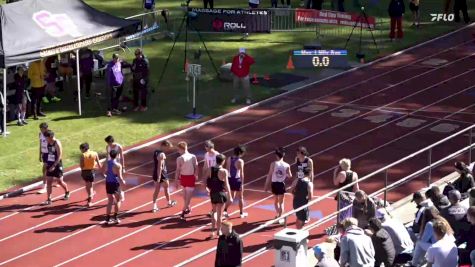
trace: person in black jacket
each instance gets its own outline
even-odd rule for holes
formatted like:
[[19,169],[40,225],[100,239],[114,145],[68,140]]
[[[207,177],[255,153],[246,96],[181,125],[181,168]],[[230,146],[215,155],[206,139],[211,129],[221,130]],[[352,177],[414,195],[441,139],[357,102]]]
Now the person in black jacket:
[[459,178],[452,183],[453,188],[457,190],[461,193],[462,197],[462,200],[467,198],[468,196],[468,192],[470,188],[475,187],[475,180],[466,164],[462,162],[456,162],[454,166],[455,166],[455,170],[460,174]]
[[375,251],[375,262],[374,266],[380,266],[383,262],[385,266],[392,266],[394,262],[395,256],[395,249],[394,244],[388,232],[383,228],[379,219],[375,218],[371,218],[369,221],[369,229],[371,232],[371,237]]
[[[458,246],[459,245],[465,243],[466,243],[466,247],[463,249],[459,249],[459,264],[462,265],[470,265],[470,253],[474,251],[475,251],[475,237],[474,239],[475,233],[475,206],[473,206],[468,209],[467,214],[467,218],[470,223],[470,228],[465,231],[464,232],[456,242]],[[473,261],[472,264],[475,264]]]
[[430,189],[425,192],[425,196],[430,199],[436,208],[440,211],[444,208],[449,206],[450,204],[449,200],[448,200],[447,196],[443,195],[441,192],[440,188],[436,186],[432,186]]
[[243,245],[241,240],[239,236],[233,229],[233,224],[227,221],[222,223],[221,230],[223,234],[219,237],[217,247],[215,263],[215,267],[239,267],[242,265]]
[[[405,8],[404,1],[402,0],[391,0],[388,9],[388,13],[390,17],[390,36],[391,41],[395,38],[399,39],[403,39],[402,18],[405,12]],[[396,31],[397,29],[397,33],[396,35]]]
[[462,12],[464,20],[464,22],[468,24],[470,21],[470,20],[467,9],[467,1],[465,0],[455,0],[454,3],[454,11],[455,19],[454,17],[455,22],[459,22],[460,20],[460,11]]

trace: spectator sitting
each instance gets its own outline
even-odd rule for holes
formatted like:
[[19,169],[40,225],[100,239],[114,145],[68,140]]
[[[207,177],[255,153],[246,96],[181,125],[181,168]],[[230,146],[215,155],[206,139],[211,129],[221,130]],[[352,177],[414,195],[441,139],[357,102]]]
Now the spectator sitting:
[[470,189],[469,192],[469,206],[475,206],[475,187],[474,187]]
[[417,206],[417,211],[415,215],[415,218],[412,225],[408,230],[411,236],[411,239],[415,242],[420,233],[421,225],[424,212],[425,209],[430,207],[434,205],[433,204],[431,200],[425,198],[425,195],[420,192],[416,192],[413,194],[413,198],[411,202],[415,202]]
[[314,267],[338,267],[340,266],[333,256],[332,250],[335,246],[335,242],[328,242],[328,241],[314,247],[314,249],[313,249],[315,257],[318,261],[317,265]]
[[425,192],[426,197],[431,199],[431,200],[434,205],[439,211],[446,207],[447,207],[451,204],[450,203],[447,197],[442,194],[438,186],[432,186],[430,189]]
[[[470,253],[474,254],[475,248],[475,206],[471,206],[467,212],[467,219],[470,224],[470,228],[462,230],[463,233],[457,241],[457,244],[461,244],[466,243],[465,249],[459,249],[459,265],[470,265]],[[471,265],[475,265],[475,261],[472,259]]]
[[375,252],[371,238],[366,235],[362,229],[358,227],[358,220],[354,218],[346,218],[342,223],[345,229],[345,235],[341,238],[340,245],[341,249],[340,260],[340,266],[346,266],[373,267],[375,260]]
[[376,218],[371,218],[369,221],[369,233],[371,237],[375,251],[375,262],[374,266],[380,266],[382,262],[386,266],[392,266],[394,262],[395,256],[395,249],[393,241],[391,237],[387,231],[383,228],[380,220]]
[[403,223],[396,219],[392,218],[386,213],[384,209],[378,209],[376,213],[376,218],[382,221],[382,227],[387,231],[391,238],[393,242],[395,250],[395,263],[405,263],[409,261],[414,248],[414,244],[411,238],[409,233],[405,227]]
[[369,219],[376,216],[375,215],[376,211],[376,207],[373,201],[368,197],[364,191],[360,190],[359,190],[355,192],[355,198],[353,202],[352,216],[358,220],[358,227],[363,228],[367,228]]
[[453,240],[449,238],[450,231],[450,227],[444,220],[436,219],[433,224],[433,229],[435,238],[438,241],[428,248],[426,256],[427,264],[428,267],[457,267],[457,257],[458,253],[457,248]]
[[445,208],[441,211],[441,215],[448,221],[455,233],[455,237],[458,238],[460,235],[460,231],[468,226],[468,223],[466,217],[467,212],[467,208],[460,204],[461,197],[461,193],[457,190],[453,190],[449,192],[449,200],[451,204],[450,206]]
[[453,236],[453,231],[448,223],[444,218],[440,216],[439,212],[436,207],[432,206],[424,210],[424,214],[420,232],[423,233],[419,239],[416,244],[413,255],[413,258],[411,262],[411,266],[420,266],[424,260],[424,256],[428,248],[437,241],[437,240],[433,232],[433,224],[436,219],[440,220],[445,221],[449,229],[447,233],[447,238],[450,238],[454,243],[455,239]]
[[455,165],[455,170],[460,174],[459,178],[455,181],[452,183],[453,189],[457,189],[461,194],[462,195],[462,199],[466,199],[468,196],[468,192],[470,188],[475,187],[475,183],[474,178],[466,164],[462,162],[456,162]]

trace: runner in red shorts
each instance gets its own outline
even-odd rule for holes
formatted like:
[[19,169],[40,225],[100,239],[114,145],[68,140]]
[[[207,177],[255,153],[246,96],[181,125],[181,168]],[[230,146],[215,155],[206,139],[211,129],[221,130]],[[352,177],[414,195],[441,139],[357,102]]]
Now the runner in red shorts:
[[179,142],[177,146],[179,152],[181,156],[177,158],[177,165],[176,169],[175,176],[177,182],[179,181],[181,186],[183,187],[184,206],[180,218],[184,220],[186,215],[191,212],[190,203],[193,192],[195,188],[196,178],[198,175],[198,164],[196,156],[188,152],[186,142]]

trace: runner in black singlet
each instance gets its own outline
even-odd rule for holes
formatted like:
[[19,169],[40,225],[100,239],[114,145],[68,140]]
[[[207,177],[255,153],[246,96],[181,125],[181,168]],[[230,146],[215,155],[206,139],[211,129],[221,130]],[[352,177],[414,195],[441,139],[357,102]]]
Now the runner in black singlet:
[[[297,209],[307,204],[313,197],[313,185],[309,178],[310,171],[308,168],[304,168],[302,173],[304,176],[303,178],[297,179],[294,182],[292,187],[293,189],[292,191],[294,195],[293,202],[293,209]],[[297,212],[296,215],[297,219],[296,224],[297,229],[302,229],[304,225],[309,219],[309,211],[308,207],[302,210]]]
[[309,170],[309,174],[308,176],[311,182],[313,182],[314,176],[314,167],[313,160],[308,156],[309,154],[306,148],[302,146],[300,146],[297,150],[296,161],[297,171],[296,169],[297,177],[298,178],[302,178],[305,176],[303,172],[305,168]]
[[154,153],[153,159],[154,163],[154,170],[152,175],[155,185],[155,189],[153,195],[153,207],[152,211],[156,213],[159,209],[157,205],[158,196],[162,185],[164,186],[165,196],[167,200],[167,206],[170,207],[176,206],[177,202],[171,199],[169,189],[169,180],[166,162],[166,156],[165,152],[169,150],[173,147],[172,143],[168,141],[163,141],[160,146],[160,149],[157,149]]
[[62,152],[62,147],[60,141],[55,138],[54,132],[48,129],[44,134],[48,144],[47,145],[46,167],[47,187],[47,199],[44,203],[44,205],[50,205],[51,203],[52,184],[54,179],[58,179],[58,183],[65,191],[64,200],[68,200],[70,195],[67,184],[63,180]]

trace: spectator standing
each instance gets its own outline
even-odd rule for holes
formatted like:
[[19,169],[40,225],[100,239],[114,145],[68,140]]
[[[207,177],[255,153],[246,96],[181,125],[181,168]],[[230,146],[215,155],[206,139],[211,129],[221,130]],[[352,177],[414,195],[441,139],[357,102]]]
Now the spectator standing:
[[89,48],[85,48],[80,51],[80,62],[79,60],[80,67],[80,75],[81,83],[85,89],[85,95],[86,99],[90,97],[91,86],[93,77],[94,62],[94,58],[93,53]]
[[410,0],[409,7],[412,13],[413,21],[412,26],[414,26],[419,27],[420,25],[420,9],[419,11],[420,0]]
[[[17,69],[17,72],[14,76],[15,97],[15,101],[17,105],[17,116],[18,120],[17,125],[22,126],[28,124],[25,118],[27,106],[27,99],[26,92],[28,80],[24,72],[25,71],[23,66],[19,66]],[[1,123],[3,124],[3,121],[0,122]]]
[[234,56],[232,62],[231,71],[233,74],[233,79],[234,97],[230,102],[234,104],[239,98],[240,94],[239,87],[240,83],[244,91],[245,96],[246,94],[246,104],[251,104],[251,99],[252,99],[250,87],[250,68],[255,62],[254,58],[247,54],[245,48],[240,48],[238,55]]
[[215,263],[215,267],[239,267],[242,265],[243,245],[242,241],[237,233],[233,229],[233,224],[228,221],[224,221],[221,226],[222,236],[221,234],[218,240],[216,254]]
[[57,55],[53,56],[49,56],[45,61],[45,66],[47,74],[46,75],[46,94],[42,99],[43,103],[47,104],[51,101],[54,102],[58,102],[62,99],[56,97],[56,81],[58,77],[58,68],[57,66],[58,62]]
[[460,175],[458,179],[454,181],[452,185],[454,189],[458,190],[462,195],[462,199],[466,199],[468,196],[468,192],[470,188],[475,187],[475,182],[474,178],[466,164],[462,162],[456,162],[454,166],[457,173],[461,174]]
[[391,238],[393,242],[395,250],[395,263],[404,263],[410,260],[414,247],[414,244],[410,236],[408,231],[405,227],[403,223],[396,219],[392,218],[382,209],[378,209],[376,213],[376,217],[382,222],[382,227],[387,231]]
[[38,120],[38,116],[46,116],[41,110],[41,101],[44,96],[45,92],[45,79],[46,71],[44,63],[42,60],[37,60],[39,61],[32,62],[29,67],[28,72],[28,77],[31,82],[31,93],[32,91],[31,107],[32,113],[33,111],[34,120]]
[[353,207],[352,216],[358,220],[358,227],[363,228],[363,229],[368,227],[369,219],[375,217],[376,213],[376,206],[372,200],[368,197],[364,191],[360,190],[358,190],[355,194],[355,198],[353,202]]
[[449,206],[451,204],[450,203],[447,197],[441,193],[440,188],[436,186],[432,186],[430,189],[425,192],[426,197],[431,199],[432,202],[436,208],[440,211],[444,208]]
[[405,12],[405,6],[403,0],[391,0],[388,8],[388,12],[390,17],[390,34],[389,36],[390,38],[392,42],[394,38],[401,39],[403,38],[402,19],[403,16]]
[[341,238],[340,245],[341,250],[340,257],[340,266],[363,267],[374,267],[375,259],[375,252],[373,244],[371,238],[365,234],[363,229],[359,228],[357,219],[353,218],[346,218],[342,223],[345,229],[345,235]]
[[380,266],[382,262],[386,266],[392,266],[394,262],[395,256],[395,250],[393,241],[391,237],[387,231],[383,228],[380,220],[376,218],[371,218],[368,223],[371,234],[371,238],[375,251],[375,262],[374,266]]
[[[134,111],[147,111],[147,97],[148,91],[147,89],[149,81],[149,65],[148,61],[143,54],[142,49],[135,49],[135,58],[132,63],[131,67],[133,75],[133,89],[134,107],[135,105]],[[139,101],[139,95],[140,97],[140,104]]]
[[468,226],[468,223],[466,219],[467,208],[460,204],[461,196],[460,192],[457,190],[453,190],[449,192],[449,200],[451,204],[450,206],[445,208],[441,210],[441,215],[447,220],[454,231],[456,238],[460,237],[461,230]]
[[110,117],[114,114],[117,115],[122,114],[119,110],[119,102],[123,91],[124,81],[125,81],[123,72],[122,71],[123,68],[130,67],[130,64],[125,62],[120,59],[118,54],[113,54],[112,61],[108,63],[107,68],[108,85],[111,91],[111,103],[110,107],[107,112],[107,116]]
[[[150,16],[151,17],[153,22],[152,24],[154,27],[157,23],[156,22],[156,17],[154,11],[155,11],[155,0],[143,0],[143,2],[144,12],[148,13],[149,12],[153,12]],[[148,26],[147,22],[145,20],[144,26],[145,24],[144,28],[147,28]]]
[[209,8],[212,8],[210,9],[214,8],[214,0],[203,0],[203,4],[204,8],[208,8],[209,5]]
[[463,230],[463,234],[461,234],[459,239],[457,240],[457,244],[462,244],[466,243],[465,248],[459,250],[459,261],[460,265],[469,265],[471,260],[472,267],[475,263],[475,259],[469,257],[474,257],[471,255],[475,254],[475,216],[475,206],[471,206],[467,211],[467,219],[470,224],[469,228]]
[[462,12],[464,20],[464,21],[467,25],[470,21],[470,20],[467,9],[468,9],[466,0],[454,0],[454,13],[455,17],[454,20],[455,22],[459,22],[460,20],[460,12]]
[[427,264],[428,267],[458,267],[457,257],[458,251],[456,246],[454,242],[447,236],[450,235],[450,228],[444,221],[440,220],[435,220],[433,226],[434,235],[437,241],[437,242],[428,248],[426,256]]
[[[344,188],[341,192],[337,194],[336,200],[338,201],[338,210],[341,210],[349,206],[352,202],[351,192],[359,190],[358,182],[352,186],[346,187],[350,184],[356,181],[358,181],[358,177],[357,173],[351,170],[351,160],[344,158],[339,161],[339,165],[334,169],[333,178],[333,184],[339,188]],[[352,213],[352,209],[350,208],[344,211],[340,212],[338,216],[338,222],[342,221],[346,218],[351,217]]]

